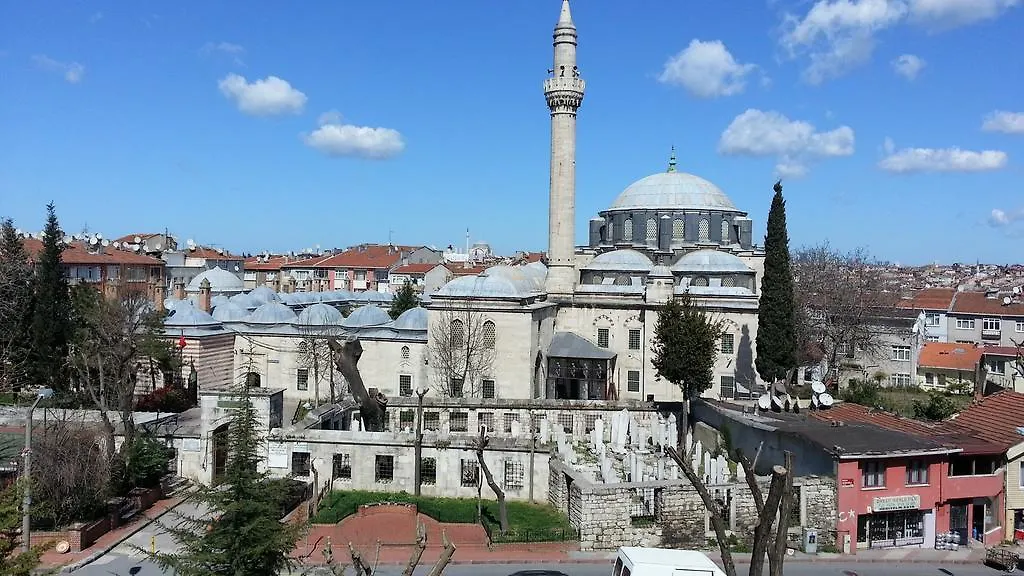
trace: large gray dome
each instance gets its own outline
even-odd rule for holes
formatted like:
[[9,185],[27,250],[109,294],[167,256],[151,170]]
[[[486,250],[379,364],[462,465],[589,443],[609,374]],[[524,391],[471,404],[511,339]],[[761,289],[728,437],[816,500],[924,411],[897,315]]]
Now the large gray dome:
[[223,322],[241,322],[246,320],[251,312],[237,304],[231,301],[217,305],[214,309],[212,315],[217,320]]
[[658,210],[717,210],[739,212],[737,208],[731,200],[722,190],[712,183],[696,175],[675,171],[669,171],[648,176],[635,182],[626,188],[609,207],[610,211],[641,209]]
[[428,319],[427,310],[422,307],[416,307],[405,311],[391,324],[392,329],[402,330],[425,331],[428,329]]
[[334,307],[324,303],[316,303],[303,309],[298,316],[297,324],[305,326],[336,326],[341,324],[343,320],[342,314]]
[[626,271],[649,272],[654,265],[650,259],[639,251],[628,249],[619,249],[600,254],[584,267],[585,270],[608,271]]
[[193,306],[176,306],[164,320],[164,326],[172,328],[183,328],[202,327],[211,328],[220,326],[220,322],[208,313]]
[[234,294],[244,292],[244,282],[234,274],[218,267],[214,267],[195,276],[185,289],[189,293],[198,293],[203,280],[209,280],[211,294]]

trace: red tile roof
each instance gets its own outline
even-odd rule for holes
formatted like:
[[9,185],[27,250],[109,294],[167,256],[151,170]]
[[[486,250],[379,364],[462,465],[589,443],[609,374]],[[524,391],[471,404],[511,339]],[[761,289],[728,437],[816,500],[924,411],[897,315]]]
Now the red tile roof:
[[999,356],[1012,357],[1016,357],[1018,351],[1016,347],[1010,346],[983,346],[981,349],[983,355]]
[[392,273],[403,274],[424,274],[442,264],[436,263],[416,263],[410,264],[402,265],[392,269]]
[[881,410],[869,408],[861,405],[848,402],[839,402],[828,410],[810,411],[809,413],[813,418],[828,422],[855,422],[871,424],[890,430],[913,435],[926,436],[932,436],[936,434],[937,430],[935,425],[904,417]]
[[[420,247],[365,244],[349,248],[338,254],[320,258],[319,262],[303,263],[303,267],[328,268],[385,269],[390,268],[401,261],[403,255],[418,249]],[[289,268],[297,266],[288,265]]]
[[926,342],[921,350],[918,363],[921,368],[934,368],[964,371],[974,371],[981,359],[982,349],[970,344],[934,342]]
[[444,266],[456,277],[460,276],[477,275],[485,271],[490,265],[474,265],[469,267],[465,267],[459,263],[449,263]]
[[1024,423],[1024,394],[1011,391],[1000,391],[970,405],[950,422],[952,431],[966,430],[974,437],[999,446],[1005,450],[1024,441],[1024,436],[1018,430]]
[[144,241],[157,236],[162,236],[162,234],[156,233],[137,233],[135,234],[128,234],[116,239],[117,242],[134,243],[137,236],[140,240]]
[[227,250],[223,250],[223,253],[218,252],[217,249],[203,246],[197,246],[193,249],[184,250],[187,257],[194,258],[201,258],[214,260],[227,259],[237,259],[241,257],[233,254]]
[[[94,252],[88,251],[82,242],[74,242],[66,247],[61,256],[62,263],[66,265],[125,265],[154,266],[165,267],[165,261],[146,255],[124,250],[115,249],[109,246],[100,251]],[[43,248],[43,241],[33,238],[26,238],[23,243],[30,257],[34,261]]]
[[261,257],[255,256],[246,259],[244,263],[245,270],[250,271],[279,271],[283,265],[289,263],[290,259],[288,256],[272,256],[264,262]]
[[956,289],[940,288],[928,288],[914,292],[910,297],[904,298],[898,302],[897,307],[919,310],[947,311],[951,304],[956,293]]
[[981,292],[958,292],[955,297],[950,311],[954,313],[997,316],[1024,316],[1024,303],[1019,296],[1008,305],[1003,305],[1003,296],[992,298]]

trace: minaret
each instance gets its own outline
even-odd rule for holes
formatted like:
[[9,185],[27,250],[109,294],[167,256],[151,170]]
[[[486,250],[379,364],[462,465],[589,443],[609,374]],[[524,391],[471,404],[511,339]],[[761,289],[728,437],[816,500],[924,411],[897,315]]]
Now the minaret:
[[554,29],[554,64],[550,77],[544,83],[544,92],[551,115],[551,150],[549,220],[548,273],[546,283],[547,294],[554,296],[567,296],[572,294],[577,280],[574,264],[575,234],[574,228],[575,210],[575,159],[576,113],[583,100],[585,83],[580,76],[576,62],[577,32],[572,20],[568,0],[563,0],[559,19]]

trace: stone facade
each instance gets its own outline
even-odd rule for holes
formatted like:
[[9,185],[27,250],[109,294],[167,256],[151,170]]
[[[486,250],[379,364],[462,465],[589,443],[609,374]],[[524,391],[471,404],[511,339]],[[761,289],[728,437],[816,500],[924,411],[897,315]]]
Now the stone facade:
[[[670,480],[605,484],[591,482],[582,474],[554,459],[549,466],[548,500],[552,505],[566,512],[572,525],[580,530],[580,545],[582,550],[601,550],[633,545],[704,548],[714,535],[707,510],[695,489],[685,480]],[[835,545],[836,507],[835,480],[824,477],[810,476],[795,478],[794,485],[798,499],[795,503],[790,530],[791,540],[798,540],[803,528],[819,529],[819,546]],[[745,482],[708,486],[713,497],[728,504],[727,522],[729,531],[742,542],[753,533],[757,515],[756,506]],[[767,481],[759,479],[763,492],[767,494]]]

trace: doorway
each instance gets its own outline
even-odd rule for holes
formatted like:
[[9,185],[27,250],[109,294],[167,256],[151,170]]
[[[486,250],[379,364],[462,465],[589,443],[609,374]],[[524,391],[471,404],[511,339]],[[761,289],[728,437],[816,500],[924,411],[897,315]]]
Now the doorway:
[[214,485],[218,484],[225,476],[228,457],[228,424],[224,424],[215,430],[212,435],[213,445],[213,471],[212,482]]
[[971,520],[972,536],[974,540],[983,542],[985,533],[985,524],[986,502],[977,500],[973,504],[972,516]]
[[968,505],[965,503],[950,503],[950,531],[959,534],[960,542],[964,544],[968,543],[968,537],[969,533],[968,528]]

